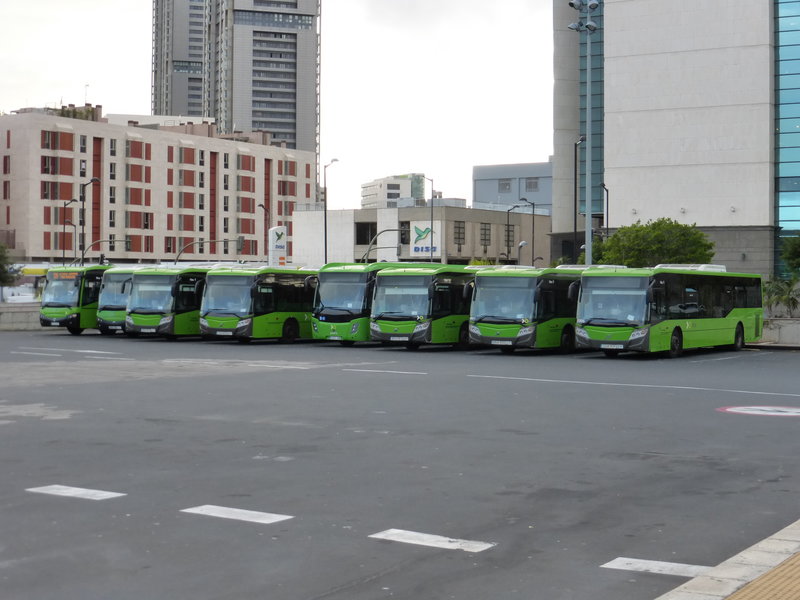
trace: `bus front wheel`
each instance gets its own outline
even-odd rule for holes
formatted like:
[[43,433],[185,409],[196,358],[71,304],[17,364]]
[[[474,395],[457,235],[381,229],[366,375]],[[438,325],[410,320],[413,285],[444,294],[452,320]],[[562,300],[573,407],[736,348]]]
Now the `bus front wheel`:
[[571,327],[565,327],[562,331],[560,341],[559,351],[563,354],[573,353],[575,349],[575,336]]
[[67,329],[70,334],[75,335],[79,335],[83,332],[83,328],[72,326],[67,326]]
[[297,323],[294,319],[290,319],[284,322],[281,340],[285,343],[294,343],[299,336],[299,328]]
[[457,340],[456,347],[459,349],[464,350],[468,349],[470,344],[469,339],[469,333],[468,326],[465,322],[461,327],[459,331],[458,342]]
[[681,356],[683,351],[683,345],[682,334],[680,329],[675,328],[671,335],[669,348],[668,353],[668,358],[677,358]]

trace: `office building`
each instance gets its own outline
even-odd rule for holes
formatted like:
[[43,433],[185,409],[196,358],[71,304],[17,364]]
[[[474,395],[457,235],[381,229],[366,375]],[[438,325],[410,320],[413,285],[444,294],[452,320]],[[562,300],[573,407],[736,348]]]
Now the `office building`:
[[[274,143],[317,153],[319,130],[319,81],[320,49],[318,23],[319,0],[282,0],[276,3],[257,0],[155,0],[153,16],[153,111],[157,114],[194,114],[199,109],[203,115],[214,118],[221,132],[246,131],[268,131]],[[202,105],[198,106],[198,84]]]
[[377,179],[361,185],[361,208],[394,208],[398,206],[398,200],[410,200],[421,206],[425,206],[425,185],[426,179],[423,174],[403,174]]
[[473,208],[492,210],[506,210],[515,205],[519,205],[519,212],[529,212],[535,208],[538,214],[549,214],[552,202],[552,162],[545,163],[531,163],[473,166]]
[[[578,211],[584,214],[587,155],[592,162],[591,205],[595,228],[615,228],[665,217],[687,224],[696,224],[717,245],[714,260],[730,269],[770,274],[782,268],[778,257],[781,237],[800,233],[800,134],[797,125],[800,109],[800,3],[769,0],[726,2],[722,11],[692,0],[602,1],[589,17],[598,27],[594,33],[570,31],[569,24],[588,20],[585,10],[579,14],[564,0],[554,0],[554,77],[553,253],[559,255],[571,253],[574,228],[582,244],[584,227],[582,217],[574,219],[576,194]],[[591,101],[587,103],[587,39],[591,44]],[[591,106],[591,149],[586,140],[586,105]]]
[[84,248],[87,261],[96,261],[102,252],[110,262],[153,262],[181,260],[266,260],[268,228],[287,225],[289,255],[293,246],[292,213],[296,202],[315,203],[315,154],[270,145],[267,134],[218,135],[213,124],[192,124],[162,127],[141,116],[140,126],[109,124],[94,107],[61,111],[40,110],[0,116],[0,239],[15,262],[69,262],[79,259]]

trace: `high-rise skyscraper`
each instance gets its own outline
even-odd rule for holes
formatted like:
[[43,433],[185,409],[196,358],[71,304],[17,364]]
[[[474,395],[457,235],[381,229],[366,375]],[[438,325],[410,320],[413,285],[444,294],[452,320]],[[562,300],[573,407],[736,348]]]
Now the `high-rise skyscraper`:
[[301,150],[316,151],[318,147],[320,44],[319,28],[320,0],[154,0],[153,27],[153,108],[155,113],[178,114],[201,114],[215,118],[220,132],[261,130],[269,132],[273,140]]

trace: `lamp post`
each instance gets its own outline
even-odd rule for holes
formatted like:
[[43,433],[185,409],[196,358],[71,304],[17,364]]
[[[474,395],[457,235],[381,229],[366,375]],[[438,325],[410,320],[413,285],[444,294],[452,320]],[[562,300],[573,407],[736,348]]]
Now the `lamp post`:
[[[70,220],[64,220],[64,232],[65,230],[65,226],[68,224],[73,227],[73,240],[77,240],[77,226]],[[73,262],[77,257],[77,246],[73,243]],[[62,263],[65,262],[63,258],[63,248],[62,251]]]
[[505,235],[506,239],[506,244],[507,250],[506,255],[507,259],[510,259],[511,245],[510,237],[509,233],[510,225],[510,213],[515,209],[520,207],[522,205],[514,205],[507,210],[507,219]]
[[262,208],[264,212],[264,224],[265,228],[264,239],[264,253],[269,261],[269,234],[270,216],[267,208],[264,203],[259,203],[258,207]]
[[324,255],[323,264],[327,264],[328,251],[327,236],[328,227],[327,224],[327,214],[328,210],[327,205],[327,168],[339,160],[337,158],[333,158],[329,163],[324,166],[323,171],[323,203],[324,213],[323,217],[324,221],[324,233],[323,237],[324,251]]
[[66,224],[67,223],[66,216],[66,207],[70,204],[77,202],[74,198],[63,203],[62,214],[61,212],[62,228],[62,237],[61,241],[62,249],[62,266],[66,265],[65,264],[65,246]]
[[574,160],[573,167],[574,189],[573,198],[574,202],[573,219],[573,233],[572,256],[572,263],[577,264],[578,253],[577,234],[578,199],[578,186],[579,182],[578,177],[578,146],[585,141],[585,136],[581,135],[574,143]]
[[81,204],[80,213],[81,236],[80,240],[81,252],[82,250],[81,266],[83,266],[83,251],[85,247],[85,188],[89,185],[95,183],[99,183],[101,179],[94,177],[87,182],[80,185],[80,196],[79,196]]
[[531,231],[531,255],[532,259],[531,266],[533,266],[533,258],[535,254],[535,211],[536,203],[529,200],[525,198],[520,198],[519,200],[524,202],[531,206],[531,214],[532,218]]
[[434,184],[434,179],[424,176],[431,184],[430,214],[430,262],[433,263],[434,245],[433,243],[434,239],[434,233],[433,229],[434,221],[434,199],[435,195]]
[[517,264],[521,264],[521,256],[522,248],[526,246],[528,246],[528,242],[523,240],[521,241],[520,241],[518,245],[518,249]]
[[586,12],[586,21],[580,19],[576,22],[569,25],[568,28],[578,33],[586,31],[586,136],[587,148],[585,154],[586,175],[585,190],[585,265],[592,265],[592,147],[592,71],[591,34],[599,28],[596,23],[590,19],[590,14],[600,6],[599,0],[570,0],[568,4],[580,13]]
[[603,189],[605,193],[605,216],[604,220],[605,222],[606,236],[607,240],[609,236],[609,199],[610,193],[608,188],[604,182],[600,184]]

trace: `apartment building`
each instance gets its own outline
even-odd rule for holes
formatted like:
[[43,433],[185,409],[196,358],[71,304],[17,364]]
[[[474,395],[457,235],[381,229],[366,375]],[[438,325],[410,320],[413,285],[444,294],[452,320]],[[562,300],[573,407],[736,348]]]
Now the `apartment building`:
[[0,117],[0,242],[7,246],[16,262],[68,262],[86,253],[86,260],[97,260],[102,252],[110,262],[154,262],[174,260],[180,252],[182,259],[209,260],[266,260],[268,228],[287,225],[289,256],[293,247],[292,213],[296,202],[315,203],[315,154],[270,145],[266,134],[220,137],[212,124],[168,127],[109,124],[91,107],[59,111],[26,111]]

